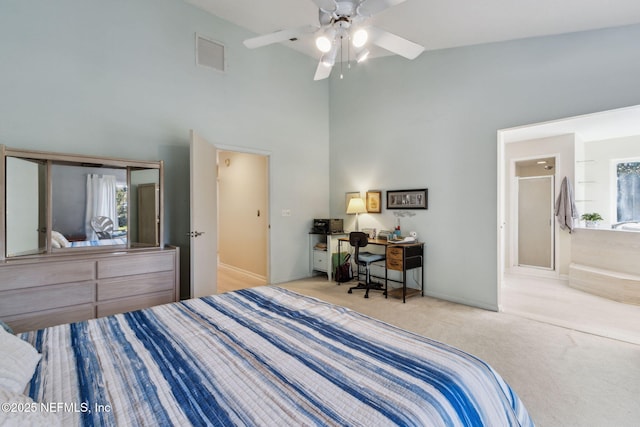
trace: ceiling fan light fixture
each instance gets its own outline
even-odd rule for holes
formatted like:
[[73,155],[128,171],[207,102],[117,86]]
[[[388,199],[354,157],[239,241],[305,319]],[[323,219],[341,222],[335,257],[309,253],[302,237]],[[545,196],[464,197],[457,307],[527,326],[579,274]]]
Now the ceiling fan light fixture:
[[327,67],[333,67],[335,64],[336,57],[337,51],[337,47],[334,45],[332,49],[328,52],[323,55],[322,54],[321,60],[320,60],[323,65]]
[[332,48],[335,40],[336,30],[332,27],[326,29],[323,33],[316,38],[315,43],[317,48],[323,53],[328,53]]
[[352,36],[352,42],[354,47],[356,48],[360,48],[365,45],[368,39],[368,34],[366,30],[361,28],[354,32]]
[[366,60],[368,57],[370,53],[370,51],[369,50],[365,48],[356,55],[356,62],[359,63],[360,63]]
[[330,51],[332,46],[332,42],[327,36],[323,35],[318,37],[317,37],[315,42],[316,46],[322,53],[326,53]]
[[325,66],[328,67],[333,67],[335,64],[338,49],[338,45],[334,42],[330,51],[322,55],[320,62]]

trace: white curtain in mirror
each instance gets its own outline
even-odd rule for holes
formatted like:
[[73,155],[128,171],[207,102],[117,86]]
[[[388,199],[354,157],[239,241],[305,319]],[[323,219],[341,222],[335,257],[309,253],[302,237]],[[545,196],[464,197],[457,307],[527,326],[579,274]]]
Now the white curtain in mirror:
[[85,225],[87,240],[93,241],[98,240],[98,236],[92,228],[90,222],[93,217],[100,216],[104,216],[109,218],[116,224],[118,223],[116,197],[116,177],[112,175],[87,174],[87,201],[85,221]]

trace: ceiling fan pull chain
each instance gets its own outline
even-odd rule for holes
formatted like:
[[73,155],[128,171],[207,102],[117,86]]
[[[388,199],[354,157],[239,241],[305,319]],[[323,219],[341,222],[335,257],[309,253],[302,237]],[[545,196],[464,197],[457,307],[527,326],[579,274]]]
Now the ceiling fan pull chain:
[[350,51],[351,51],[350,46],[351,48],[351,36],[349,33],[347,44],[347,69],[350,70],[351,68]]
[[340,67],[340,79],[343,79],[343,45],[344,47],[343,41],[343,37],[341,34],[340,39],[340,50],[341,54]]

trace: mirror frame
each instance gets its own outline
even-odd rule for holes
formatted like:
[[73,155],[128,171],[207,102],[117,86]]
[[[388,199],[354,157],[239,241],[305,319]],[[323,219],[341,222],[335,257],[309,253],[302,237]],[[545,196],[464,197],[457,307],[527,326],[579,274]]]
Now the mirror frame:
[[[79,165],[90,164],[127,170],[127,184],[130,189],[131,171],[143,169],[157,169],[159,177],[159,223],[158,238],[159,246],[152,247],[162,247],[164,243],[164,164],[163,160],[155,161],[144,161],[107,157],[102,157],[83,155],[19,149],[10,148],[0,144],[0,221],[1,227],[0,250],[0,261],[30,257],[40,257],[54,254],[51,241],[51,234],[53,222],[52,213],[52,179],[51,165],[56,164]],[[47,162],[46,185],[46,197],[45,210],[47,234],[46,239],[46,250],[41,254],[24,255],[6,258],[6,161],[7,157],[42,160]],[[122,250],[124,245],[113,245],[111,246],[93,246],[74,248],[67,251],[55,251],[55,254],[83,253],[87,251],[106,252],[111,252],[115,250]],[[129,232],[131,220],[131,194],[128,190],[127,199],[127,238],[126,249],[137,248],[130,240]]]

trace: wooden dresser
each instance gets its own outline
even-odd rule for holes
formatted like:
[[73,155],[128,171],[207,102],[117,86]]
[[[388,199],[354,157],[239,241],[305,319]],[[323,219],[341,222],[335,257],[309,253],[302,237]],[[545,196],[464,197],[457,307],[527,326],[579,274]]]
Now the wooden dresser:
[[135,310],[179,300],[179,248],[169,246],[164,248],[132,249],[115,252],[86,253],[18,259],[0,262],[0,318],[13,328],[16,333],[66,323]]

